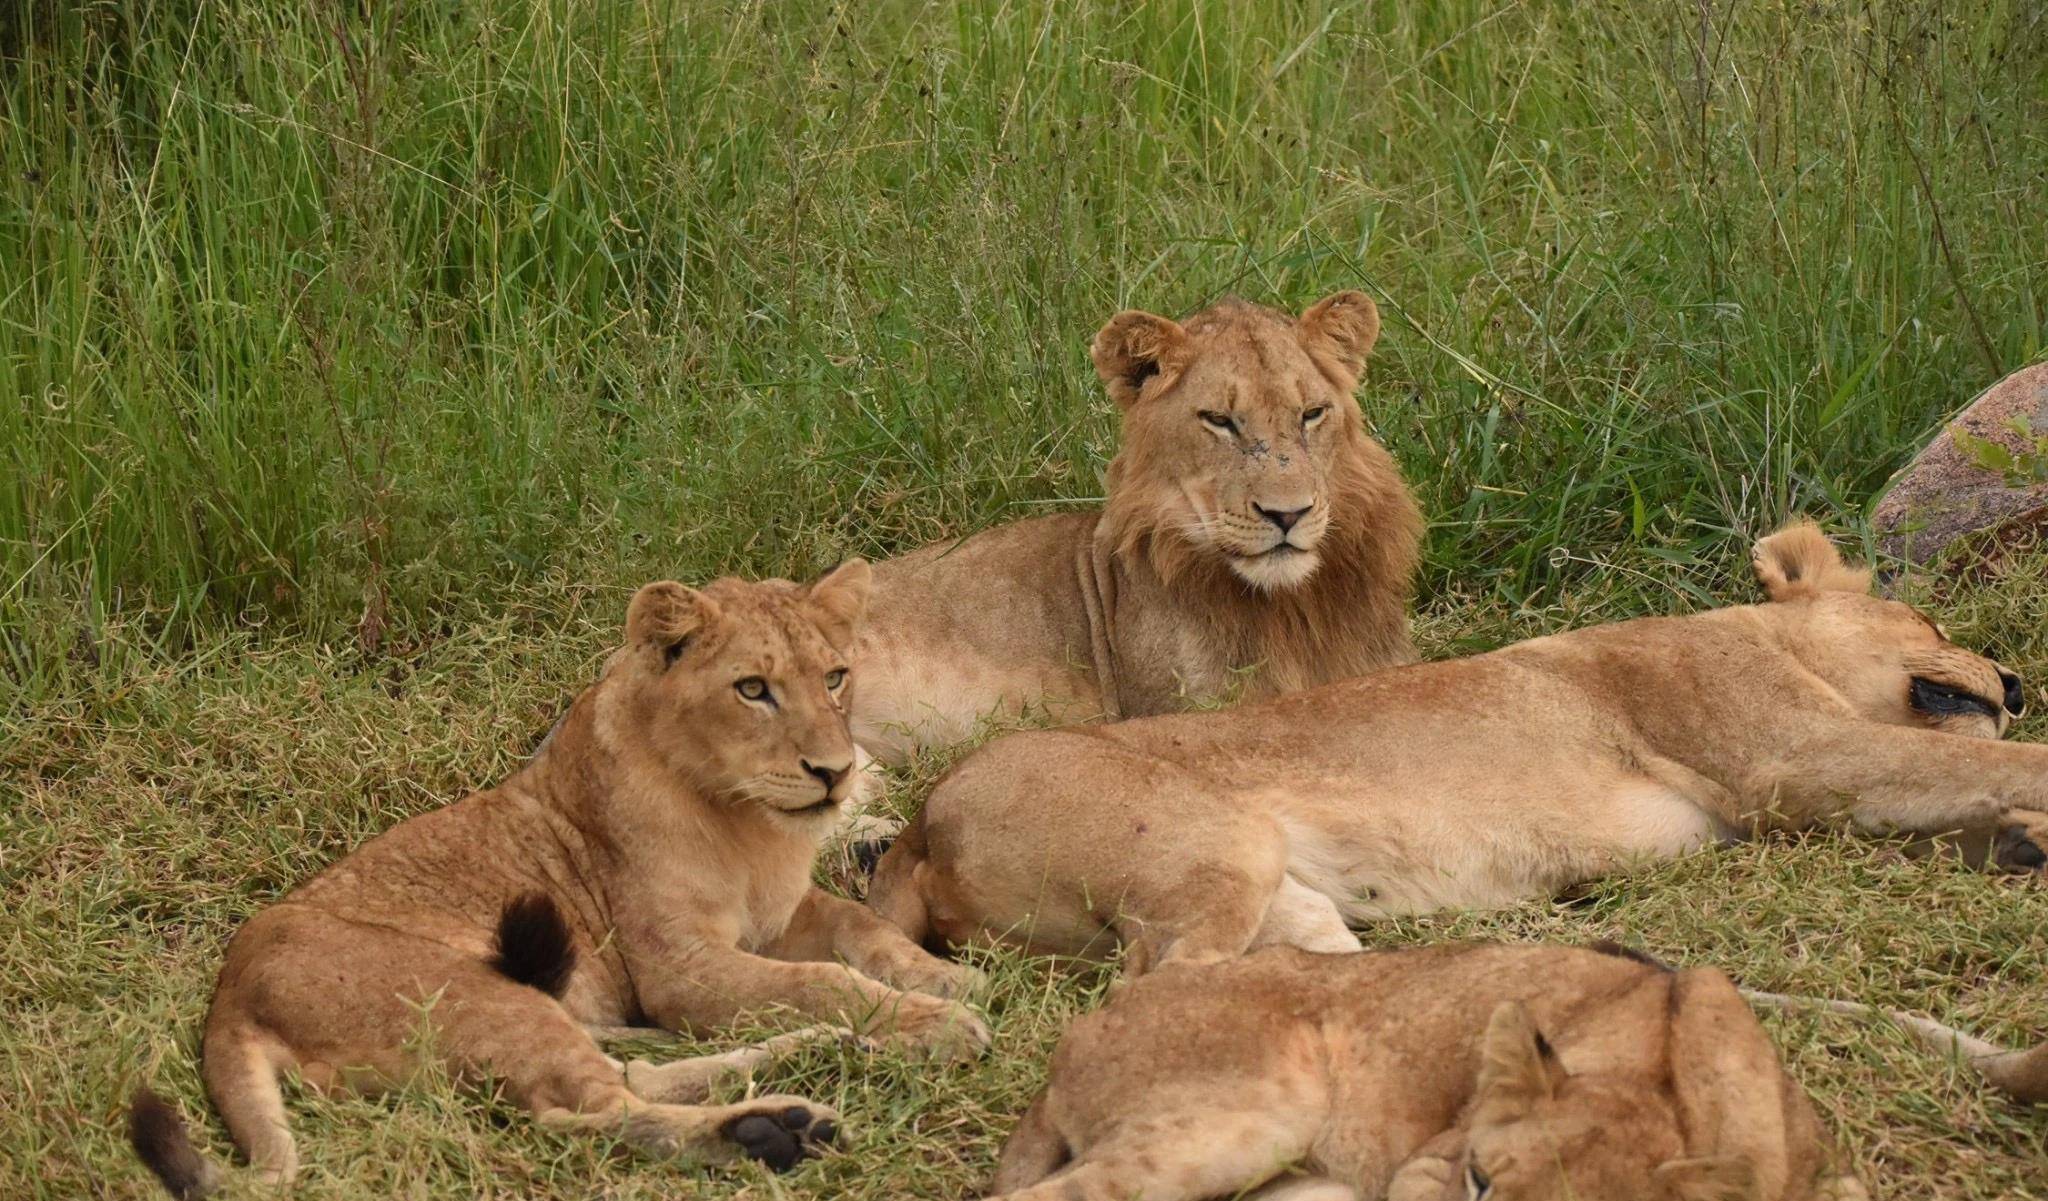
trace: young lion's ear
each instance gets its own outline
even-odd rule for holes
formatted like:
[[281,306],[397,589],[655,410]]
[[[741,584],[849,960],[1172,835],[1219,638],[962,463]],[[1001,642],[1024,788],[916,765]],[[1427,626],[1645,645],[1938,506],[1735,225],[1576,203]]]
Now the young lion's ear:
[[1298,322],[1303,338],[1312,349],[1323,348],[1354,378],[1360,373],[1380,333],[1381,323],[1376,304],[1362,292],[1349,290],[1334,294],[1318,302],[1303,313]]
[[1757,1201],[1759,1190],[1754,1167],[1748,1159],[1735,1156],[1685,1158],[1669,1161],[1657,1167],[1655,1174],[1662,1196],[1673,1201]]
[[674,581],[662,581],[642,586],[629,604],[626,627],[627,646],[648,646],[660,650],[666,663],[673,663],[694,635],[717,616],[716,604],[703,594]]
[[830,642],[842,648],[849,646],[864,617],[871,590],[871,569],[865,559],[854,558],[846,561],[808,587],[807,599],[815,620]]
[[1126,407],[1135,402],[1143,385],[1153,377],[1177,371],[1180,350],[1185,346],[1187,335],[1180,325],[1169,319],[1141,311],[1129,310],[1116,314],[1097,333],[1091,345],[1091,356],[1096,370],[1114,402]]
[[1870,572],[1846,565],[1834,546],[1813,522],[1800,522],[1787,527],[1757,542],[1753,554],[1753,567],[1769,598],[1774,602],[1810,598],[1829,591],[1866,593],[1870,585]]
[[1538,1030],[1523,1004],[1507,1001],[1494,1009],[1484,1035],[1477,1086],[1478,1108],[1475,1118],[1488,1124],[1512,1121],[1526,1114],[1535,1104],[1552,1098],[1567,1076],[1551,1045]]

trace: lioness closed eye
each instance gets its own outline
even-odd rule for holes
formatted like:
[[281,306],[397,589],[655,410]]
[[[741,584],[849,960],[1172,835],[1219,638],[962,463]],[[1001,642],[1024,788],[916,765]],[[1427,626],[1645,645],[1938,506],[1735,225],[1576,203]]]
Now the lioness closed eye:
[[991,1192],[1003,1201],[1192,1201],[1248,1194],[1257,1201],[1804,1201],[1863,1201],[1865,1189],[1843,1170],[1801,1087],[1785,1073],[1767,1036],[1725,976],[1709,968],[1678,971],[1615,953],[1541,945],[1448,945],[1416,950],[1324,957],[1281,948],[1210,966],[1176,965],[1134,983],[1068,1030],[1055,1053],[1047,1085],[1006,1144]]
[[[204,1032],[203,1079],[235,1142],[267,1178],[289,1180],[297,1163],[279,1082],[290,1071],[317,1089],[374,1089],[408,1074],[419,1046],[431,1046],[458,1077],[498,1079],[509,1097],[550,1127],[618,1136],[650,1152],[706,1163],[751,1157],[785,1169],[834,1136],[837,1118],[828,1108],[789,1095],[704,1106],[712,1085],[817,1036],[838,1037],[845,1027],[956,1057],[986,1045],[984,1026],[954,1000],[977,975],[929,956],[867,910],[810,886],[813,859],[850,789],[854,749],[845,720],[849,652],[866,604],[868,565],[855,559],[812,585],[721,580],[699,591],[671,582],[645,586],[631,600],[623,643],[527,765],[498,787],[404,822],[361,847],[250,920],[231,941]],[[642,1023],[702,1032],[764,1007],[785,1007],[832,1024],[724,1055],[662,1064],[609,1060],[583,1027]],[[196,1154],[175,1111],[144,1090],[130,1118],[137,1150],[179,1198],[209,1192],[218,1173]]]
[[[1817,529],[1801,525],[1760,541],[1754,566],[1772,601],[1679,617],[1638,619],[1536,639],[1473,658],[1413,665],[1233,709],[1001,737],[959,763],[877,868],[870,901],[916,939],[1002,936],[1050,952],[1105,951],[1122,941],[1130,973],[1173,959],[1216,959],[1269,943],[1332,951],[1357,948],[1346,924],[1395,915],[1506,904],[1763,828],[1804,828],[1838,818],[1865,828],[1918,832],[2048,829],[2048,747],[1997,742],[2023,704],[2017,676],[1951,641],[1914,608],[1867,594],[1867,574],[1847,567]],[[2000,848],[2013,866],[2039,865],[2039,847],[2008,836]]]

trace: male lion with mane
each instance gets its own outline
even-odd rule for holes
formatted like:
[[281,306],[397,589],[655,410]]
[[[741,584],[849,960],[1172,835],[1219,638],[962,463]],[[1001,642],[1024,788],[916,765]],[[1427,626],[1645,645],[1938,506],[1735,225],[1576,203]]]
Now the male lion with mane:
[[1393,458],[1368,434],[1353,392],[1381,325],[1375,305],[1360,292],[1341,292],[1294,316],[1229,299],[1181,323],[1137,310],[1116,314],[1093,339],[1093,364],[1123,416],[1123,447],[1108,471],[1105,509],[1022,520],[877,565],[873,611],[858,654],[863,680],[852,713],[855,738],[866,753],[893,765],[917,748],[961,742],[984,719],[1035,711],[1066,722],[1156,714],[1232,696],[1279,694],[1415,658],[1405,621],[1422,522]]
[[[854,559],[812,585],[721,580],[697,591],[669,581],[642,587],[630,603],[624,641],[528,764],[499,786],[406,821],[368,842],[248,921],[230,943],[204,1031],[202,1077],[234,1140],[265,1178],[289,1181],[298,1164],[279,1081],[291,1072],[316,1089],[375,1090],[408,1076],[423,1044],[458,1078],[501,1080],[508,1097],[551,1128],[617,1136],[646,1151],[706,1163],[753,1157],[784,1170],[835,1135],[835,1114],[793,1095],[705,1106],[712,1085],[836,1028],[798,1032],[738,1052],[661,1064],[608,1059],[584,1027],[646,1024],[701,1033],[771,1005],[953,1057],[985,1046],[986,1028],[951,997],[971,987],[978,973],[931,957],[869,911],[811,886],[817,845],[836,823],[852,783],[854,751],[843,708],[852,685],[847,663],[869,590],[869,566]],[[180,1199],[211,1192],[219,1173],[195,1151],[175,1110],[144,1089],[130,1116],[136,1149]]]
[[1176,965],[1123,988],[1105,1008],[1075,1021],[1055,1052],[1048,1084],[1006,1143],[992,1192],[1001,1201],[1195,1201],[1246,1194],[1256,1201],[1864,1201],[1867,1191],[1843,1169],[1802,1088],[1784,1072],[1771,1041],[1725,976],[1711,968],[1673,971],[1623,952],[1496,943],[1325,957],[1282,948],[1215,965]]
[[2012,866],[2037,867],[2048,825],[2048,747],[1998,742],[2024,704],[2018,676],[1959,646],[1911,606],[1869,595],[1867,573],[1848,568],[1818,529],[1800,525],[1760,541],[1754,564],[1771,602],[1614,623],[1531,640],[1471,658],[1411,665],[1229,710],[1009,735],[978,749],[941,780],[918,818],[877,865],[869,902],[915,938],[959,942],[990,935],[1056,954],[1106,950],[1122,942],[1130,975],[1173,960],[1214,960],[1272,943],[1325,951],[1356,950],[1348,924],[1439,909],[1496,907],[1764,829],[1803,829],[1839,820],[1867,829],[1929,834],[2007,830],[2000,847]]

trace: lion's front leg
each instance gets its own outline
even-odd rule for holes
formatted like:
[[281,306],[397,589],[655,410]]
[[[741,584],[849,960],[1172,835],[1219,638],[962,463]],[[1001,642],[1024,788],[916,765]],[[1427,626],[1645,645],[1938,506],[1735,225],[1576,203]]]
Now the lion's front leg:
[[803,961],[838,959],[897,988],[953,999],[970,995],[983,984],[983,974],[970,967],[936,957],[908,939],[900,929],[867,908],[812,887],[800,903],[783,935],[765,950],[773,957]]
[[1751,781],[1752,801],[1766,814],[1795,829],[1841,814],[1865,829],[1927,834],[1987,828],[2001,824],[2012,809],[2048,810],[2048,747],[1986,740],[1870,722],[1837,724],[1823,733],[1798,740]]
[[1466,1132],[1462,1129],[1453,1129],[1442,1133],[1429,1141],[1397,1169],[1389,1182],[1385,1197],[1386,1201],[1464,1201],[1468,1194],[1461,1165],[1465,1152]]

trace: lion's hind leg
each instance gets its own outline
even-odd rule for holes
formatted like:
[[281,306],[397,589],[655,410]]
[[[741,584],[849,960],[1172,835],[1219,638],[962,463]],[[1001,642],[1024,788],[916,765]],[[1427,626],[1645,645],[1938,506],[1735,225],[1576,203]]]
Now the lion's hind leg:
[[702,1103],[721,1085],[748,1082],[757,1071],[814,1045],[860,1041],[857,1035],[846,1027],[818,1025],[780,1034],[759,1043],[716,1054],[659,1062],[637,1059],[624,1064],[625,1082],[629,1090],[645,1100],[669,1104]]
[[1281,1105],[1255,1110],[1167,1110],[1119,1121],[1113,1135],[1077,1154],[1070,1164],[1030,1186],[999,1195],[1005,1201],[1124,1201],[1141,1195],[1147,1201],[1190,1201],[1235,1195],[1275,1178],[1306,1155],[1323,1118],[1294,1106]]
[[1251,945],[1251,949],[1281,945],[1322,953],[1351,953],[1361,949],[1357,936],[1350,930],[1334,900],[1288,875],[1274,894],[1262,924]]

